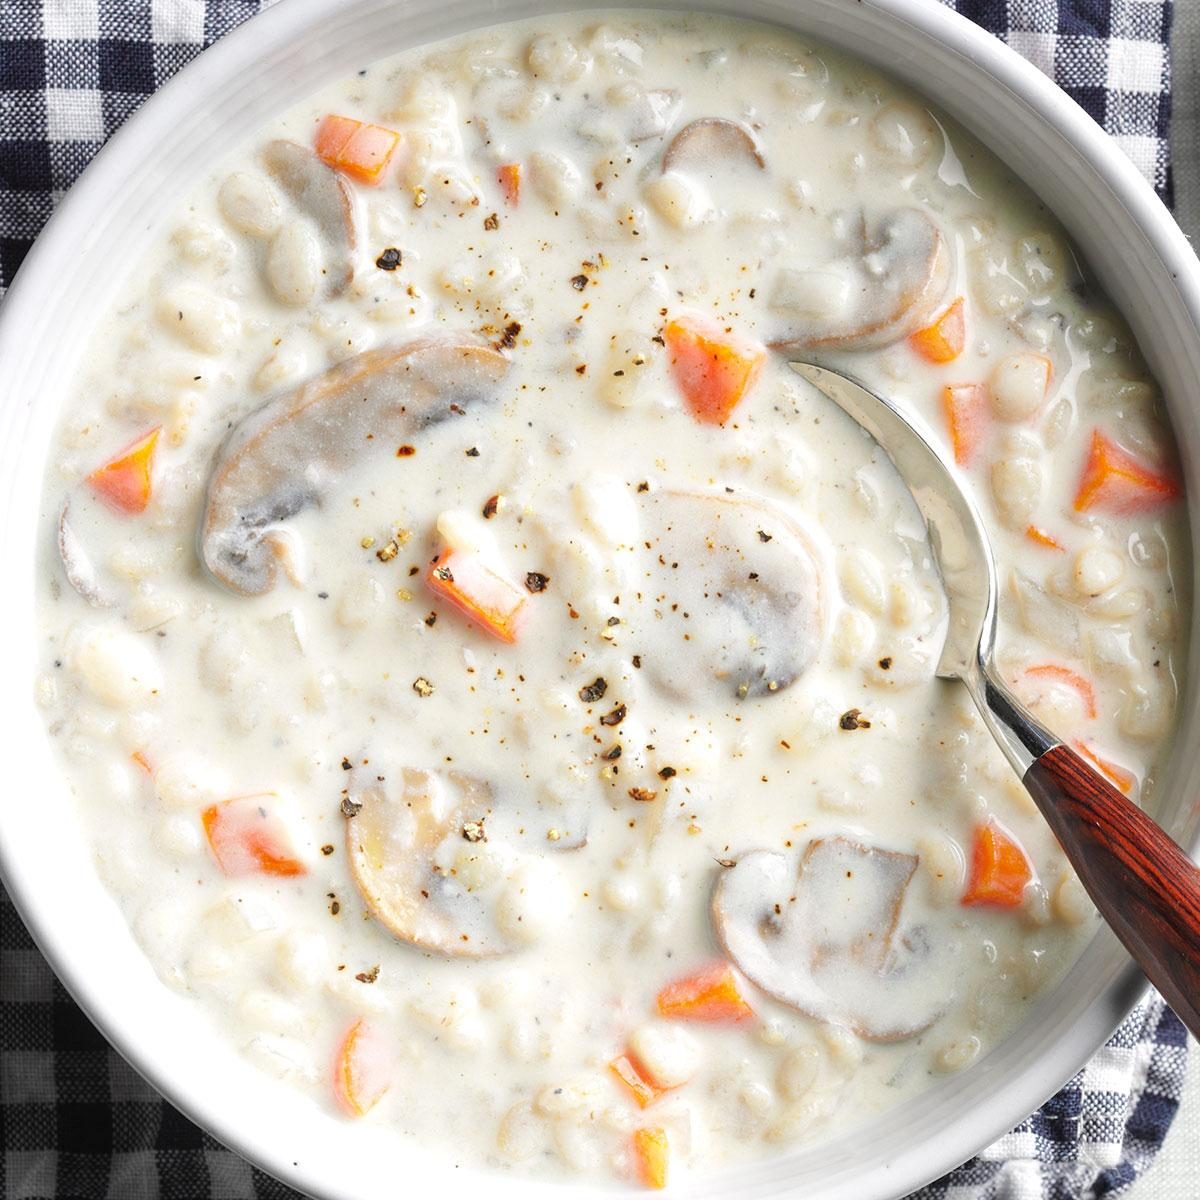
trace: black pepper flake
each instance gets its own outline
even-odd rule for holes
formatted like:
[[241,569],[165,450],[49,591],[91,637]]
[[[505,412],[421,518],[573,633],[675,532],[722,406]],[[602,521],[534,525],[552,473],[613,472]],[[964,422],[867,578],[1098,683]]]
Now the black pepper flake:
[[622,748],[619,744],[615,744],[607,750],[602,753],[601,757],[607,761],[615,761],[621,757],[622,753]]
[[658,772],[659,779],[668,780],[678,775],[676,769],[670,766],[663,766]]
[[550,580],[548,576],[540,572],[533,571],[527,573],[525,577],[525,588],[531,593],[537,594],[545,591],[549,584]]
[[878,660],[878,665],[880,669],[886,671],[890,669],[893,663],[893,660],[891,656],[884,656]]
[[434,568],[433,573],[434,577],[442,582],[454,582],[454,577],[449,567],[442,565]]
[[500,224],[498,213],[494,212],[484,218],[483,226],[485,230],[490,232],[498,229]]
[[580,274],[573,277],[570,281],[573,288],[578,291],[582,291],[587,287],[589,280],[585,274]]
[[608,686],[606,680],[602,677],[597,677],[592,683],[581,688],[578,693],[580,700],[586,703],[594,703],[605,695]]
[[362,972],[355,974],[355,979],[360,982],[366,984],[372,984],[376,982],[379,976],[380,970],[380,966],[377,964],[367,971]]
[[424,624],[428,627],[433,627],[437,620],[437,614],[435,611],[431,611],[424,619]]
[[354,799],[348,796],[343,796],[341,801],[340,808],[343,815],[348,818],[353,818],[358,815],[362,808],[362,802]]
[[606,622],[606,625],[611,628],[620,624],[621,622],[620,618],[614,615],[609,617]]
[[759,540],[764,543],[768,543],[773,539],[773,535],[767,533],[763,530],[759,529],[757,533]]
[[857,708],[851,708],[841,715],[839,719],[839,728],[845,731],[853,731],[859,729],[866,729],[871,727],[871,722],[861,714],[861,710]]
[[482,819],[465,822],[462,828],[462,837],[467,841],[471,843],[478,843],[487,841],[486,831]]
[[649,492],[650,486],[647,481],[642,481],[637,486],[637,493],[644,493]]
[[417,448],[410,444],[405,444],[397,448],[396,457],[402,458],[414,456]]
[[480,452],[477,447],[470,447],[465,452],[466,456],[471,457],[480,457]]
[[634,668],[640,669],[642,664],[641,657],[640,655],[633,655],[631,661]]
[[621,723],[627,714],[627,706],[623,703],[616,706],[613,710],[600,717],[600,724],[607,727],[615,726]]
[[352,769],[353,765],[351,761],[347,757],[343,757],[341,764],[343,770],[348,771]]
[[392,272],[402,265],[402,253],[400,249],[393,247],[389,247],[384,250],[377,259],[375,265],[381,270]]
[[653,802],[657,797],[657,791],[640,787],[632,787],[628,789],[628,795],[634,800],[638,802]]
[[321,853],[325,856],[333,855],[335,848],[333,844],[326,844],[321,847]]
[[501,336],[494,344],[494,348],[498,350],[503,350],[511,348],[516,342],[518,336],[522,329],[522,325],[518,322],[514,321],[507,324],[502,332]]
[[329,909],[331,915],[336,916],[340,913],[341,907],[339,900],[336,897],[334,893],[329,893],[326,897],[330,900]]
[[482,508],[482,516],[486,519],[491,519],[496,516],[499,508],[500,500],[499,494],[489,497]]

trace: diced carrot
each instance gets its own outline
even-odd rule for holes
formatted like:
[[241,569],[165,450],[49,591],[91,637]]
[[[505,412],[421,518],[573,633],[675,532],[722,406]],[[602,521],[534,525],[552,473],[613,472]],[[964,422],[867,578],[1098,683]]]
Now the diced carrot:
[[335,1099],[348,1116],[363,1117],[390,1088],[390,1074],[387,1064],[387,1056],[381,1037],[375,1029],[360,1018],[349,1027],[335,1051],[333,1070],[333,1088]]
[[390,129],[330,113],[322,121],[317,131],[314,146],[317,155],[330,166],[365,184],[378,185],[400,140],[400,134]]
[[931,363],[940,364],[952,361],[962,352],[965,342],[964,298],[960,297],[930,325],[913,333],[909,340],[914,351]]
[[521,165],[517,163],[508,163],[500,166],[497,171],[497,178],[507,204],[513,207],[517,206],[519,202],[521,179]]
[[464,551],[445,550],[433,560],[426,577],[429,587],[482,629],[503,641],[511,643],[516,642],[528,596],[515,584],[491,569],[478,554]]
[[767,356],[766,348],[757,341],[729,331],[707,318],[696,314],[685,314],[668,322],[663,335],[671,357],[672,374],[693,417],[701,423],[723,425],[756,382]]
[[1074,500],[1075,511],[1081,512],[1097,509],[1120,516],[1146,511],[1175,499],[1182,493],[1178,482],[1168,474],[1145,464],[1097,429],[1093,432],[1088,454]]
[[142,436],[104,464],[90,473],[87,478],[89,484],[103,500],[115,509],[128,514],[136,514],[145,511],[151,497],[153,464],[161,427],[157,427]]
[[153,768],[145,754],[140,750],[135,750],[130,756],[132,762],[142,770],[147,776],[153,776],[154,773]]
[[1137,777],[1130,771],[1100,756],[1092,747],[1082,740],[1074,740],[1071,747],[1104,775],[1125,795],[1132,795],[1137,785]]
[[655,1101],[668,1090],[657,1085],[649,1077],[645,1069],[633,1054],[627,1050],[624,1054],[611,1061],[608,1066],[613,1073],[629,1090],[640,1107],[644,1108]]
[[632,1134],[632,1144],[636,1170],[639,1181],[649,1188],[662,1189],[667,1185],[669,1146],[666,1132],[661,1127],[639,1128]]
[[1044,664],[1027,668],[1023,674],[1024,678],[1066,685],[1078,693],[1083,704],[1086,715],[1093,720],[1098,714],[1094,688],[1090,681],[1072,669],[1056,664]]
[[970,876],[960,903],[967,906],[989,905],[1010,908],[1019,906],[1022,902],[1025,887],[1033,877],[1032,867],[1023,849],[1013,836],[993,819],[975,830]]
[[657,997],[658,1013],[665,1017],[711,1023],[736,1023],[754,1018],[754,1012],[741,994],[733,969],[726,962],[718,961],[694,973],[676,980],[661,989]]
[[1053,535],[1041,528],[1032,524],[1026,527],[1025,534],[1026,538],[1038,545],[1061,552],[1065,551],[1064,545],[1056,539]]
[[237,797],[216,803],[204,809],[201,815],[202,823],[217,863],[226,875],[235,876],[258,874],[286,877],[302,875],[308,872],[305,864],[297,857],[287,826],[276,810],[276,798],[272,793]]
[[986,386],[977,384],[945,385],[942,391],[942,405],[948,425],[953,453],[956,463],[961,466],[970,466],[982,442],[986,431],[989,407]]

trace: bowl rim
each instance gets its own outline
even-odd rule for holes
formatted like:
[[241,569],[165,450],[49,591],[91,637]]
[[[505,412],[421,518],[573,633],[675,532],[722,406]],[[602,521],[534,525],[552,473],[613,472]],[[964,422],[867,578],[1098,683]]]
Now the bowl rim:
[[[289,0],[258,13],[198,56],[145,102],[109,140],[57,207],[22,265],[0,307],[0,363],[9,361],[36,306],[53,298],[49,285],[55,269],[85,237],[97,201],[104,199],[140,146],[171,136],[172,113],[209,96],[266,52],[295,46],[333,20],[381,9],[384,0]],[[1181,304],[1194,325],[1200,328],[1200,266],[1188,241],[1144,177],[1104,131],[1045,75],[999,40],[952,9],[930,0],[858,0],[856,7],[915,30],[948,48],[1020,99],[1035,119],[1070,142],[1092,174],[1107,187],[1174,277]],[[238,1154],[303,1192],[315,1182],[282,1146],[267,1144],[228,1119],[209,1090],[170,1076],[144,1050],[136,1033],[101,987],[83,976],[64,949],[58,930],[42,919],[33,902],[33,878],[7,838],[0,836],[0,878],[39,949],[72,996],[113,1047],[174,1106]],[[1071,1032],[1055,1071],[1030,1078],[1009,1079],[1005,1103],[987,1119],[977,1119],[971,1138],[946,1136],[947,1146],[899,1159],[885,1177],[846,1194],[867,1200],[904,1194],[947,1171],[1025,1117],[1095,1052],[1148,986],[1130,961],[1088,1008]],[[509,9],[488,0],[476,6],[477,18],[463,28],[481,28],[537,15],[588,9],[595,12],[619,11],[621,6],[584,5],[567,0],[520,0]],[[646,8],[706,11],[763,20],[727,0],[664,0]],[[321,1195],[350,1196],[325,1179]],[[1194,855],[1200,847],[1200,834],[1187,847]],[[813,0],[813,6],[833,4],[836,0]],[[452,36],[460,30],[448,28],[441,36]]]

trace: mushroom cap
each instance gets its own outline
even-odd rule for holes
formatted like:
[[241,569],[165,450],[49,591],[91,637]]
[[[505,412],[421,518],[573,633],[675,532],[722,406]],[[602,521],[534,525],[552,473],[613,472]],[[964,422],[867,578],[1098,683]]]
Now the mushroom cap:
[[246,416],[233,428],[214,456],[199,534],[200,556],[214,578],[235,593],[254,596],[269,591],[275,583],[280,555],[286,544],[284,522],[325,495],[369,448],[402,442],[427,425],[492,398],[509,365],[506,357],[483,342],[457,337],[419,339],[400,346],[367,351],[276,397]]
[[724,118],[707,117],[694,120],[679,130],[669,144],[664,154],[662,165],[663,172],[699,167],[712,171],[718,168],[739,164],[765,169],[765,158],[757,136],[745,124]]
[[936,953],[925,931],[915,926],[899,932],[905,893],[919,861],[916,856],[869,846],[838,836],[810,841],[796,870],[786,855],[763,850],[748,852],[718,876],[710,908],[716,935],[737,967],[755,984],[780,1001],[813,1018],[847,1024],[863,1039],[881,1042],[899,1041],[920,1033],[940,1017],[954,989],[947,953]]
[[645,670],[672,693],[693,699],[710,689],[714,678],[734,697],[769,695],[789,686],[811,666],[822,646],[825,632],[825,567],[813,536],[791,517],[758,498],[700,491],[666,489],[639,496],[643,539],[639,584],[654,615],[645,640],[660,650],[644,654]]
[[864,217],[856,223],[845,254],[819,273],[837,282],[844,305],[831,307],[822,297],[801,303],[806,292],[805,275],[786,268],[777,280],[772,308],[784,315],[785,326],[770,344],[786,351],[827,348],[859,350],[891,344],[923,327],[946,296],[954,277],[954,258],[936,222],[922,210],[907,207],[893,210],[869,225]]
[[[492,809],[491,791],[478,781],[454,772],[448,775],[405,767],[398,776],[400,786],[374,778],[349,794],[363,807],[347,821],[346,844],[353,880],[373,916],[397,938],[418,947],[449,956],[478,958],[500,955],[516,948],[497,926],[493,914],[504,871],[503,854],[497,857],[499,871],[483,882],[467,882],[451,869],[438,870],[439,850],[448,839],[459,839],[464,850],[474,849],[462,831],[473,822],[482,823]],[[495,856],[487,841],[476,843],[480,853]]]
[[311,219],[325,249],[325,288],[327,296],[335,296],[344,291],[352,278],[354,253],[358,243],[359,212],[356,196],[347,179],[324,162],[309,148],[285,139],[278,139],[268,142],[261,153],[266,168],[299,210]]

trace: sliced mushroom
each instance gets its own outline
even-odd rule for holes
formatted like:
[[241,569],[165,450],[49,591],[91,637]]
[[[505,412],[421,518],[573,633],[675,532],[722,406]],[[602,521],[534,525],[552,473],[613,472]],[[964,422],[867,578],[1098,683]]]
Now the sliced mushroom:
[[816,660],[825,630],[824,567],[812,537],[792,519],[761,499],[704,492],[665,490],[640,495],[642,535],[639,587],[653,616],[648,627],[635,631],[644,640],[644,670],[671,693],[694,700],[709,692],[714,679],[722,683],[722,694],[739,697],[769,695],[793,683]]
[[425,338],[401,346],[368,351],[267,402],[234,427],[215,455],[199,537],[202,559],[214,578],[236,593],[256,596],[272,589],[281,557],[287,553],[286,520],[322,499],[370,446],[398,445],[428,425],[492,398],[509,365],[504,355],[479,341]]
[[347,179],[331,168],[306,147],[287,140],[277,139],[268,143],[262,153],[264,164],[299,211],[311,219],[325,248],[326,293],[334,297],[346,289],[353,275],[353,259],[358,240],[358,214],[355,194]]
[[770,303],[785,324],[772,344],[788,350],[825,348],[862,349],[891,344],[925,325],[950,288],[954,272],[952,255],[937,224],[926,213],[914,208],[900,208],[870,224],[861,216],[847,233],[844,255],[815,270],[782,269],[777,277]]
[[[452,956],[485,957],[506,953],[516,948],[495,923],[496,899],[512,863],[486,839],[486,821],[492,810],[491,790],[477,781],[456,773],[446,775],[408,768],[400,771],[399,787],[372,777],[362,789],[350,789],[350,811],[361,805],[347,821],[347,848],[353,879],[373,915],[396,937],[419,947]],[[487,861],[480,872],[460,874],[452,863],[455,848]]]
[[662,168],[664,172],[699,167],[711,170],[719,166],[739,164],[765,169],[766,163],[757,135],[744,124],[723,118],[708,117],[695,120],[685,126],[675,135],[664,154]]
[[65,576],[75,591],[94,607],[111,607],[116,602],[100,579],[98,572],[79,539],[69,518],[70,499],[64,502],[59,515],[57,545]]
[[905,893],[919,861],[916,856],[867,846],[843,837],[829,837],[810,841],[795,871],[787,855],[766,851],[748,852],[720,874],[711,901],[715,932],[739,970],[768,994],[815,1019],[847,1024],[862,1038],[882,1042],[900,1041],[927,1029],[943,1012],[954,986],[943,961],[938,964],[928,934],[919,927],[900,928]]

